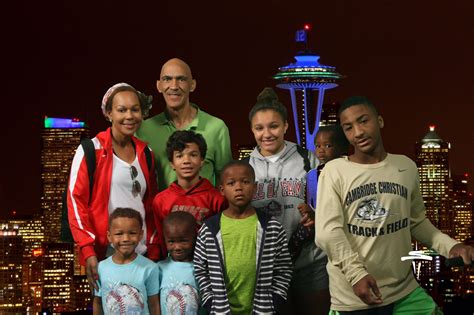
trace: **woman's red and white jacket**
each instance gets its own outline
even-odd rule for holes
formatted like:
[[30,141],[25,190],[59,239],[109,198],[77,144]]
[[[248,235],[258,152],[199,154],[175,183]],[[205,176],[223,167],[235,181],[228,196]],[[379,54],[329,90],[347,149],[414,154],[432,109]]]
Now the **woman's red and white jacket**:
[[[80,262],[85,266],[85,260],[91,256],[96,256],[99,261],[105,258],[106,249],[108,245],[107,234],[110,191],[112,174],[113,156],[111,129],[107,130],[99,133],[92,141],[95,147],[96,159],[96,165],[92,195],[90,199],[88,170],[82,146],[78,147],[72,163],[67,197],[68,207],[68,216],[70,228],[75,241],[80,247]],[[153,260],[158,260],[160,244],[156,243],[161,239],[155,236],[162,231],[156,231],[152,209],[152,203],[157,190],[154,161],[152,157],[151,172],[149,171],[144,150],[146,143],[132,136],[139,162],[147,184],[147,189],[143,199],[145,211],[145,222],[147,229],[147,257]]]

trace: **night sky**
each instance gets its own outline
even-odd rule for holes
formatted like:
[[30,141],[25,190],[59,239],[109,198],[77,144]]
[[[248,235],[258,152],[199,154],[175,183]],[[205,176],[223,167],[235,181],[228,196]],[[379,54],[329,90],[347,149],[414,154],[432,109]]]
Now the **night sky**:
[[[130,1],[96,2],[64,1],[9,1],[2,5],[2,72],[7,99],[3,104],[3,120],[6,130],[1,157],[0,212],[3,216],[14,208],[20,213],[30,213],[40,207],[41,188],[40,173],[40,151],[43,116],[58,117],[76,117],[88,123],[94,135],[108,126],[100,111],[100,102],[105,91],[114,83],[125,81],[155,98],[152,115],[163,111],[164,103],[155,86],[161,66],[168,58],[179,57],[189,63],[198,87],[191,97],[202,109],[223,119],[229,127],[233,144],[254,142],[246,115],[263,87],[276,85],[271,78],[280,66],[289,64],[300,47],[294,41],[294,32],[305,23],[311,23],[310,47],[321,56],[320,63],[334,66],[346,77],[337,88],[326,92],[326,101],[337,101],[352,95],[365,95],[372,99],[385,120],[384,143],[387,151],[414,156],[414,143],[427,133],[429,124],[436,124],[438,135],[452,144],[450,160],[453,174],[468,172],[474,177],[474,92],[474,1],[318,1],[307,1],[233,1],[212,5],[199,1],[153,1],[153,5],[137,4]],[[279,90],[280,99],[290,108],[290,99],[287,91]],[[295,138],[292,129],[289,141]]]

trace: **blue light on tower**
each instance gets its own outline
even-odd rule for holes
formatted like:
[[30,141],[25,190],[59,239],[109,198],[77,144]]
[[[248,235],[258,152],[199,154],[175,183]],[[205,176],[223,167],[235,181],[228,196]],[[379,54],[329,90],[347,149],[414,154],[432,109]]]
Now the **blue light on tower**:
[[[305,43],[306,49],[295,56],[296,62],[279,68],[279,72],[272,77],[278,81],[277,87],[290,90],[297,141],[299,145],[305,147],[309,150],[314,151],[314,140],[320,122],[325,90],[331,89],[338,86],[337,81],[342,78],[341,74],[337,73],[335,67],[323,65],[319,63],[319,56],[312,52],[307,47],[307,32],[310,28],[309,25],[305,25],[304,29],[296,31],[296,41]],[[298,104],[296,95],[301,92],[303,97],[302,104]],[[314,105],[314,91],[318,91],[317,103]],[[313,110],[316,105],[316,111]],[[298,122],[301,121],[301,126]]]

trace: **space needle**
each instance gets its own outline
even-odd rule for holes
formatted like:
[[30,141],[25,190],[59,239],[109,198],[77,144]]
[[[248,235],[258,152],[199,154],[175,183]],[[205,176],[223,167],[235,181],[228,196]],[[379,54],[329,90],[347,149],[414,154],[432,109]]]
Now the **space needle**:
[[[338,86],[338,80],[342,78],[341,74],[337,73],[335,67],[323,65],[319,63],[320,56],[314,53],[308,49],[308,45],[307,34],[311,27],[307,23],[303,29],[296,31],[296,42],[305,42],[305,49],[297,54],[295,57],[296,62],[290,64],[279,68],[279,72],[272,77],[278,82],[277,87],[284,89],[290,90],[293,114],[297,140],[298,144],[312,151],[316,150],[313,142],[319,126],[325,91],[334,88]],[[315,95],[317,91],[317,99],[315,103]],[[301,98],[299,102],[297,98],[297,95]]]

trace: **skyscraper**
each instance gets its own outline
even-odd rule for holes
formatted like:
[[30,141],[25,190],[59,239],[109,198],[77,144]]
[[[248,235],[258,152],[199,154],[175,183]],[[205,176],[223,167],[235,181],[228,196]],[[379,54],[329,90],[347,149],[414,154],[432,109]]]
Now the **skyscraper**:
[[452,204],[454,215],[452,237],[461,242],[473,238],[473,205],[474,199],[472,195],[468,190],[468,173],[463,175],[457,175],[453,176],[452,181],[453,186],[452,191],[453,191]]
[[[31,308],[34,304],[34,298],[29,284],[33,282],[36,287],[40,287],[42,279],[42,268],[41,261],[34,257],[34,251],[41,251],[44,238],[44,227],[43,222],[40,217],[36,215],[33,217],[17,217],[16,213],[12,213],[12,218],[8,220],[4,220],[0,221],[0,225],[5,230],[15,231],[17,236],[22,239],[22,284],[22,295],[25,306]],[[38,311],[41,309],[36,309],[34,310]]]
[[[449,219],[447,220],[450,208],[450,179],[449,154],[450,144],[442,140],[435,131],[435,127],[430,125],[429,132],[415,145],[416,162],[418,169],[420,181],[420,189],[426,209],[426,216],[437,228],[448,234],[451,232]],[[428,290],[433,297],[439,302],[443,300],[438,291],[440,278],[443,272],[442,258],[439,256],[434,256],[432,261],[420,261],[416,262],[415,274],[421,286]],[[427,250],[422,244],[416,244],[416,249],[421,250]]]
[[431,222],[446,234],[451,235],[451,218],[452,220],[450,201],[450,174],[449,157],[450,143],[443,141],[435,131],[435,127],[430,125],[429,131],[420,142],[417,142],[415,151],[416,157],[416,163],[418,168],[420,180],[420,188],[426,209],[426,215]]
[[72,243],[44,243],[43,272],[43,307],[55,312],[67,312],[73,310],[73,290],[74,262],[74,249]]
[[0,229],[0,314],[7,313],[24,313],[26,309],[22,299],[23,293],[22,279],[23,265],[23,242],[22,238],[18,233],[18,229],[10,225],[1,224]]
[[28,269],[23,273],[26,273],[23,278],[27,278],[28,283],[27,284],[28,293],[24,295],[27,304],[28,310],[33,313],[38,313],[42,310],[43,287],[43,264],[44,252],[43,248],[39,249],[35,249],[28,262]]
[[44,219],[48,226],[46,233],[46,240],[49,242],[59,241],[61,229],[61,217],[62,195],[66,187],[67,180],[69,175],[70,167],[75,151],[83,137],[88,136],[89,131],[84,122],[75,119],[55,118],[44,117],[44,128],[42,132],[42,149],[41,153],[42,173],[42,182],[43,190],[41,207],[44,214]]
[[338,113],[340,106],[341,105],[337,102],[332,102],[328,103],[324,103],[322,108],[321,117],[319,126],[325,126],[334,125],[339,123]]
[[44,231],[45,229],[43,220],[37,213],[31,219],[25,220],[19,226],[19,235],[22,237],[24,246],[23,257],[23,283],[24,281],[23,291],[24,301],[29,309],[35,312],[39,312],[41,309],[41,302],[39,304],[38,293],[41,298],[42,273],[43,269],[42,260],[42,244],[45,239]]
[[[18,230],[19,228],[19,234],[23,239],[25,249],[24,256],[30,258],[34,250],[42,248],[42,244],[45,240],[45,229],[42,218],[36,214],[32,218],[25,220],[19,221]],[[11,222],[15,221],[9,220]]]
[[92,296],[90,286],[87,279],[87,275],[73,275],[73,290],[72,299],[73,309],[76,311],[86,311],[92,309]]

